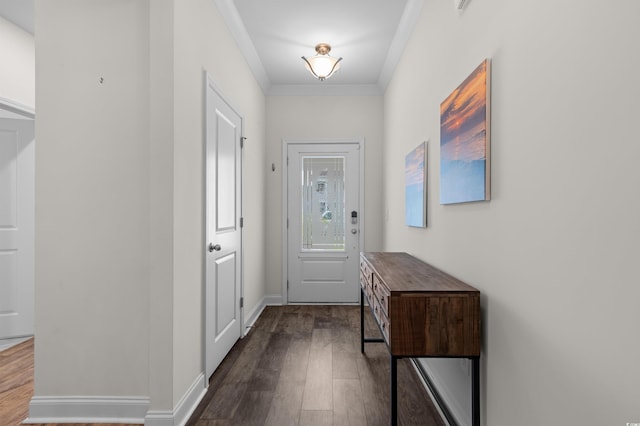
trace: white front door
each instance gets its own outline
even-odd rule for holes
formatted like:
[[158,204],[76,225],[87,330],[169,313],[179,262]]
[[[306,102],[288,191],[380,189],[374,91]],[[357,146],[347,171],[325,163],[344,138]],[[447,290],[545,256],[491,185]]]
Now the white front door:
[[360,224],[362,219],[360,185],[360,141],[355,142],[287,143],[287,215],[288,219],[287,238],[287,262],[288,302],[329,303],[355,303],[359,301],[359,278]]
[[34,121],[29,119],[0,118],[0,339],[5,339],[32,335],[34,331],[34,240],[35,158]]
[[205,334],[206,338],[205,351],[205,372],[208,379],[241,335],[242,325],[241,295],[242,291],[241,218],[241,156],[242,119],[215,89],[207,75],[206,94],[206,244]]

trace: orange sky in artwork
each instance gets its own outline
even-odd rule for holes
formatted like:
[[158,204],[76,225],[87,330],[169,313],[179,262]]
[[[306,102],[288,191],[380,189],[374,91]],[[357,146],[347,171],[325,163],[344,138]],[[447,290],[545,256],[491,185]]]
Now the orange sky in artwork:
[[425,150],[425,145],[421,144],[409,154],[407,156],[405,160],[405,181],[406,185],[420,185],[424,183],[424,172]]
[[486,112],[486,92],[487,64],[485,60],[464,82],[453,91],[441,105],[441,154],[445,160],[454,160],[471,161],[485,158]]

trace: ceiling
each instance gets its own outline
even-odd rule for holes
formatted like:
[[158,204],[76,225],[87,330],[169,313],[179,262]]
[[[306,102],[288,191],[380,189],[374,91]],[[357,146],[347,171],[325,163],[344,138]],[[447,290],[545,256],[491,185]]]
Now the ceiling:
[[[214,0],[254,75],[266,94],[305,94],[356,95],[383,94],[422,7],[424,0],[325,0],[321,3],[309,0]],[[305,68],[301,56],[309,57],[315,55],[314,46],[319,43],[327,43],[332,46],[331,55],[343,58],[340,71],[330,78],[322,82],[315,79]],[[0,15],[31,33],[34,33],[34,0],[0,0]]]

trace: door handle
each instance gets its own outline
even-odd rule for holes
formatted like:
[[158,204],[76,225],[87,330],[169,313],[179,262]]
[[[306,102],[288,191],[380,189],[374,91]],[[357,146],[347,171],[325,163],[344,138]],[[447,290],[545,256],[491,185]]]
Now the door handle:
[[221,246],[218,244],[209,243],[208,250],[210,252],[216,251],[220,251],[221,250]]

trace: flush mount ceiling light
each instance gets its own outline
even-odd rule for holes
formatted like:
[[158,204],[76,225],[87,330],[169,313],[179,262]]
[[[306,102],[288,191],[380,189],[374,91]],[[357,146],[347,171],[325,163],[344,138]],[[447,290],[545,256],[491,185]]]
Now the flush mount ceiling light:
[[308,59],[303,56],[301,57],[305,62],[306,68],[310,71],[313,76],[322,81],[330,77],[339,70],[341,58],[330,57],[329,53],[331,49],[330,45],[323,43],[321,43],[315,46],[316,55]]

